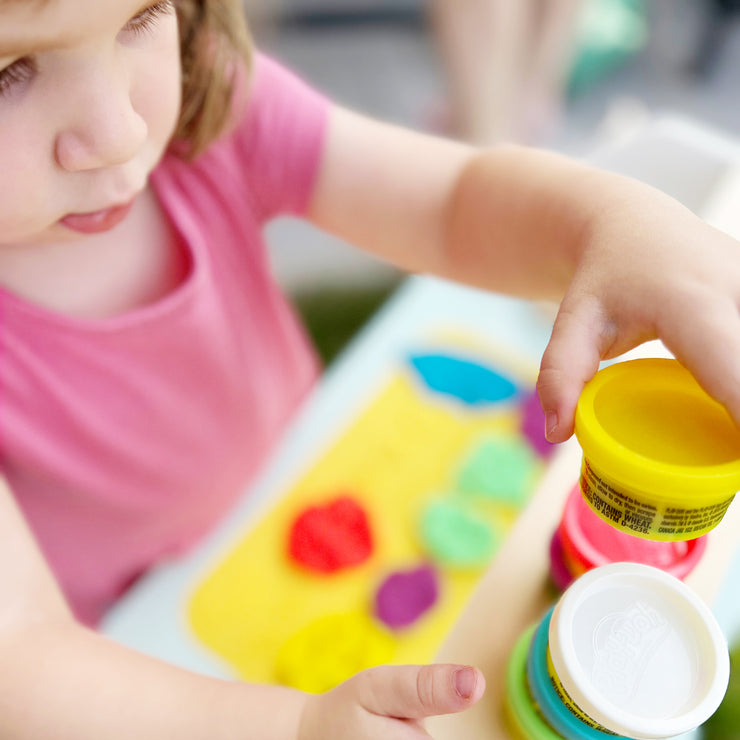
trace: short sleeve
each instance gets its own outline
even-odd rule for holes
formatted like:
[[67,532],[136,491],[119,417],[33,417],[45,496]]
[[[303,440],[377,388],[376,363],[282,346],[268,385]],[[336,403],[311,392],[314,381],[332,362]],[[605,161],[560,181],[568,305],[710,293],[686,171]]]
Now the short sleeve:
[[257,53],[243,115],[234,132],[234,152],[244,166],[250,191],[258,217],[263,221],[282,213],[300,215],[304,213],[308,205],[321,161],[328,118],[329,100],[273,59]]

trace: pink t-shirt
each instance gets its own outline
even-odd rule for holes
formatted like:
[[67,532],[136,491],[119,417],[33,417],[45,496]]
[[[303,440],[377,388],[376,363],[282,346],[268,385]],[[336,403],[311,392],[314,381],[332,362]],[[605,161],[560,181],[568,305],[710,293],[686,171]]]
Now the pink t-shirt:
[[108,320],[84,320],[59,316],[0,289],[0,466],[79,619],[93,625],[130,582],[159,559],[182,551],[212,527],[239,496],[316,378],[317,364],[303,331],[270,274],[269,259],[261,233],[263,222],[280,213],[300,214],[308,203],[320,159],[328,109],[327,101],[274,62],[261,56],[257,61],[249,105],[236,130],[216,143],[193,163],[168,154],[152,175],[152,186],[191,259],[188,277],[174,292],[155,303]]

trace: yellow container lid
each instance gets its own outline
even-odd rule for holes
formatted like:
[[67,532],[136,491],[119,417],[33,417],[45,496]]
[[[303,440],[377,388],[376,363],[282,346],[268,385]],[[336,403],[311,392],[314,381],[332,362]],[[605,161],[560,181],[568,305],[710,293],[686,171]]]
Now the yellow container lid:
[[695,503],[698,495],[705,504],[711,499],[733,495],[740,487],[740,431],[724,407],[708,395],[689,372],[676,359],[648,358],[616,363],[599,371],[585,387],[578,402],[575,419],[575,433],[587,461],[613,483],[648,493],[657,500]]

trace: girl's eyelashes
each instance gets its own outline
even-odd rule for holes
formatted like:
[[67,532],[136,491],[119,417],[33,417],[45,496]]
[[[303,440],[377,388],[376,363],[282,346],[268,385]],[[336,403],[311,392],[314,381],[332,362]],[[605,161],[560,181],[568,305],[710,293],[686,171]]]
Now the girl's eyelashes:
[[[28,82],[33,78],[37,70],[34,60],[30,57],[21,57],[0,71],[0,98],[8,96],[16,87]],[[143,35],[153,30],[156,26],[160,18],[174,11],[174,0],[161,0],[149,6],[128,21],[123,30],[136,35]]]
[[6,96],[17,86],[30,81],[36,72],[36,66],[32,58],[28,57],[24,57],[15,61],[0,71],[0,97]]
[[159,20],[162,16],[170,14],[174,8],[174,0],[162,0],[149,6],[130,20],[123,29],[137,35],[141,35],[153,30]]

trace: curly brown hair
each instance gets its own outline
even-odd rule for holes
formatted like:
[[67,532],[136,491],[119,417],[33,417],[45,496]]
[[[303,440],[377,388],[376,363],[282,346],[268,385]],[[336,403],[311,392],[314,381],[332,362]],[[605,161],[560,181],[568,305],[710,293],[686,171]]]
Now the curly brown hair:
[[234,90],[236,61],[251,69],[253,48],[240,0],[174,0],[179,26],[182,72],[182,101],[180,117],[174,137],[185,144],[184,154],[189,157],[194,157],[205,149],[224,129],[229,121]]

